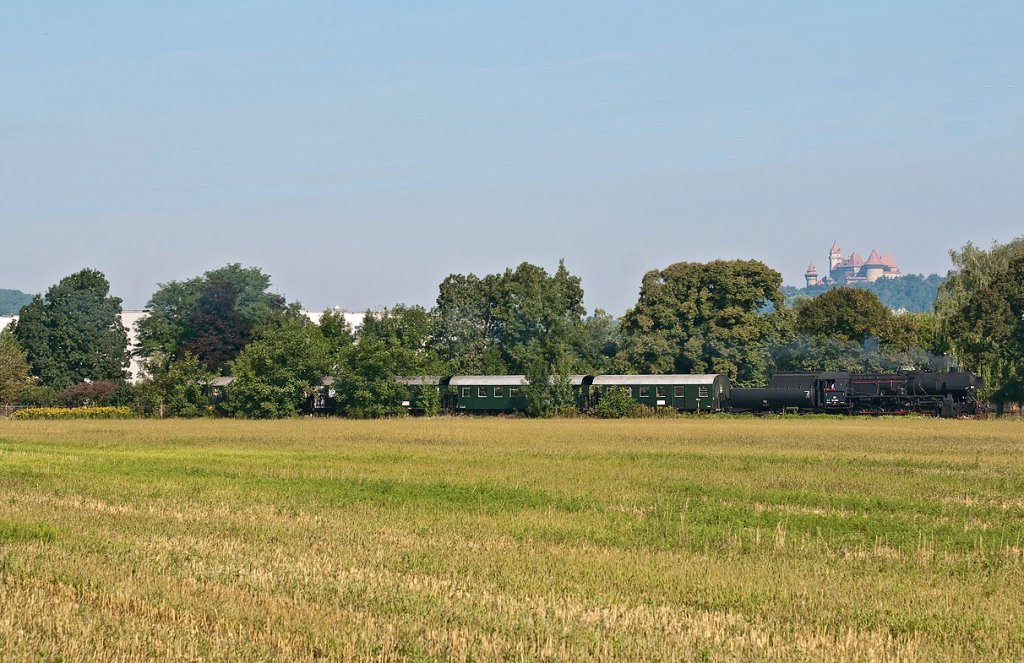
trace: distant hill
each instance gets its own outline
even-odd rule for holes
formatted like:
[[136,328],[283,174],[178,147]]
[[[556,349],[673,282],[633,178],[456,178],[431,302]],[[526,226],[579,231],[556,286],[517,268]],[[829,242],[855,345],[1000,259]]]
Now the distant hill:
[[[904,309],[911,312],[932,312],[938,288],[947,278],[936,274],[928,276],[910,274],[897,279],[880,279],[872,283],[854,284],[850,286],[869,290],[877,295],[882,304],[891,309]],[[831,286],[815,286],[800,288],[785,286],[783,291],[787,298],[787,304],[791,305],[797,299],[803,297],[815,297],[827,291]]]
[[22,307],[31,302],[33,296],[17,290],[0,289],[0,315],[17,315]]

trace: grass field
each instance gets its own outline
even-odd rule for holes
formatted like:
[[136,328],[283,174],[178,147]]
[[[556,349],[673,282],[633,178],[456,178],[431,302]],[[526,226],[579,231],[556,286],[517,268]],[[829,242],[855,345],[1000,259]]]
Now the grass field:
[[452,419],[359,422],[315,420],[276,422],[204,421],[0,422],[0,660],[306,660],[310,659],[435,660],[551,659],[718,660],[1020,660],[1024,653],[1024,423],[1015,421],[694,419],[632,421]]

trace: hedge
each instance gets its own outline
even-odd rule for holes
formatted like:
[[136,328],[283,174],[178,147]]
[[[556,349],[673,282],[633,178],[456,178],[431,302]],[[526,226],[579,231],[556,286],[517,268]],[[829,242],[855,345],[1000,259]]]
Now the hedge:
[[41,419],[121,419],[132,418],[136,415],[130,407],[98,407],[64,408],[42,407],[40,408],[27,408],[15,411],[11,416],[16,419],[36,420]]

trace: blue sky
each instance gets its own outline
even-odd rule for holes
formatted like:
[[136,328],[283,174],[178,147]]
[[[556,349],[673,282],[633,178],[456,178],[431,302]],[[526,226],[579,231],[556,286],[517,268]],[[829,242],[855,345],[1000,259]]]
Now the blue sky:
[[103,270],[127,306],[141,307],[160,281],[186,278],[230,262],[261,266],[282,293],[311,307],[363,308],[400,302],[431,305],[439,282],[450,272],[490,273],[526,260],[554,269],[559,258],[584,279],[588,305],[619,313],[634,302],[643,272],[676,262],[731,258],[760,258],[796,284],[810,259],[821,268],[833,239],[849,250],[891,252],[906,272],[945,272],[947,250],[972,240],[983,245],[1024,233],[1021,211],[1024,200],[1024,4],[1005,2],[806,2],[524,2],[394,2],[46,3],[6,2],[0,29],[0,223],[4,236],[0,286],[36,292],[85,265]]

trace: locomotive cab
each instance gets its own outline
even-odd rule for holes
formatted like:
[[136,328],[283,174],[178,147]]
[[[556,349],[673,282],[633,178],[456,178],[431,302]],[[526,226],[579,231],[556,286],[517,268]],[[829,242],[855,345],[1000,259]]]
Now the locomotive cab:
[[835,411],[839,410],[844,411],[850,408],[848,394],[850,383],[850,372],[825,372],[818,375],[815,381],[816,387],[817,402],[826,410]]

